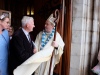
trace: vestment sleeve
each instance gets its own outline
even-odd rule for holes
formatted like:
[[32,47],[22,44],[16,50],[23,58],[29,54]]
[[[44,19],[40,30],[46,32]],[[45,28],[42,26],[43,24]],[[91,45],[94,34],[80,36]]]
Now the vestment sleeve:
[[55,64],[58,64],[60,60],[61,56],[63,53],[63,49],[65,44],[64,43],[59,33],[57,33],[56,40],[58,44],[58,49],[56,50],[55,48],[55,57],[54,55],[55,59],[54,57],[55,61]]

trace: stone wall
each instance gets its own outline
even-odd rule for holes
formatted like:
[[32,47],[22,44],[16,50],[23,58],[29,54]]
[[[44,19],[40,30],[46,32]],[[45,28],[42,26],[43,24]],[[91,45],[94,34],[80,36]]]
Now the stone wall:
[[99,12],[98,14],[99,7],[98,9],[99,5],[99,0],[73,0],[72,7],[73,5],[72,9],[73,13],[72,16],[73,14],[72,19],[73,19],[72,24],[72,36],[71,51],[71,59],[70,63],[71,61],[70,68],[70,75],[90,75],[89,72],[90,74],[89,70],[90,71],[93,58],[95,53],[97,52],[98,48],[98,35],[99,37],[98,32],[99,28],[98,27],[98,20]]

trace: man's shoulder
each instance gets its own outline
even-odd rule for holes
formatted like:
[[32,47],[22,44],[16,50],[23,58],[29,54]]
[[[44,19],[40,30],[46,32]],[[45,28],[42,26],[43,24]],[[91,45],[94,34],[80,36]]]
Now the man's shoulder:
[[22,34],[22,29],[17,29],[19,30],[15,31],[15,33],[13,34],[18,35]]
[[18,30],[14,32],[13,37],[19,37],[17,36],[22,37],[23,33],[21,29],[18,29]]
[[58,32],[55,34],[58,36],[60,36],[60,33]]
[[43,32],[44,31],[40,31],[37,35],[41,35]]
[[39,34],[42,34],[43,32],[44,31],[40,31]]
[[40,38],[42,35],[42,31],[41,31],[37,34],[36,38]]

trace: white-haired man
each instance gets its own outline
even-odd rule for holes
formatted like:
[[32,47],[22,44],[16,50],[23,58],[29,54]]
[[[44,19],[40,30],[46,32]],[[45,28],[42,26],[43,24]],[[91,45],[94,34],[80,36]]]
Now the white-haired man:
[[[63,52],[64,43],[59,33],[57,32],[56,36],[56,40],[54,41],[53,42],[54,37],[55,27],[55,21],[54,23],[55,19],[53,16],[53,14],[51,14],[49,18],[46,20],[45,25],[45,29],[38,34],[35,41],[36,49],[39,51],[44,51],[46,48],[46,50],[50,49],[51,45],[52,47],[56,47],[56,48],[53,58],[51,70],[51,74],[50,75],[53,75],[53,70],[56,64],[58,63]],[[35,75],[49,75],[50,59],[48,61],[42,62],[40,66],[39,66],[35,72]],[[51,53],[45,53],[49,55]]]
[[35,53],[36,53],[36,51],[34,47],[33,43],[30,37],[29,32],[33,31],[34,26],[35,27],[34,23],[34,19],[31,17],[27,16],[23,16],[22,21],[21,19],[22,24],[22,28],[20,28],[13,34],[10,45],[9,60],[9,75],[13,75],[13,71],[16,67],[20,65],[31,56]]

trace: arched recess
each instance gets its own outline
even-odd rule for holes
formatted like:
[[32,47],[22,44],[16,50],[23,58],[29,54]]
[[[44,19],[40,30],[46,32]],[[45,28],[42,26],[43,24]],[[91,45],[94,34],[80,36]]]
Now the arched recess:
[[[10,0],[6,0],[6,6],[5,4],[6,9],[11,11],[12,13],[12,25],[16,28],[18,28],[20,24],[20,21],[23,15],[26,15],[27,5],[25,4],[29,2],[26,1],[30,1],[32,3],[28,4],[31,6],[33,3],[34,7],[34,12],[35,12],[34,16],[35,26],[33,33],[32,31],[33,39],[34,40],[37,34],[42,30],[43,30],[45,21],[47,18],[51,13],[51,12],[57,8],[59,8],[60,3],[61,5],[62,10],[61,8],[60,11],[60,20],[57,30],[58,28],[58,31],[61,35],[64,40],[65,44],[64,53],[62,57],[61,56],[61,60],[60,62],[56,67],[54,71],[55,72],[60,75],[69,75],[70,63],[70,52],[71,48],[70,50],[71,46],[71,20],[72,22],[71,17],[72,19],[71,13],[72,15],[71,6],[71,1],[73,0],[16,0],[12,1]],[[18,4],[18,1],[22,3],[23,4],[18,5],[20,4]],[[19,9],[18,7],[19,7],[21,8]],[[18,14],[18,16],[15,15]],[[19,6],[17,6],[15,5],[17,5]],[[24,14],[23,12],[24,10]]]

